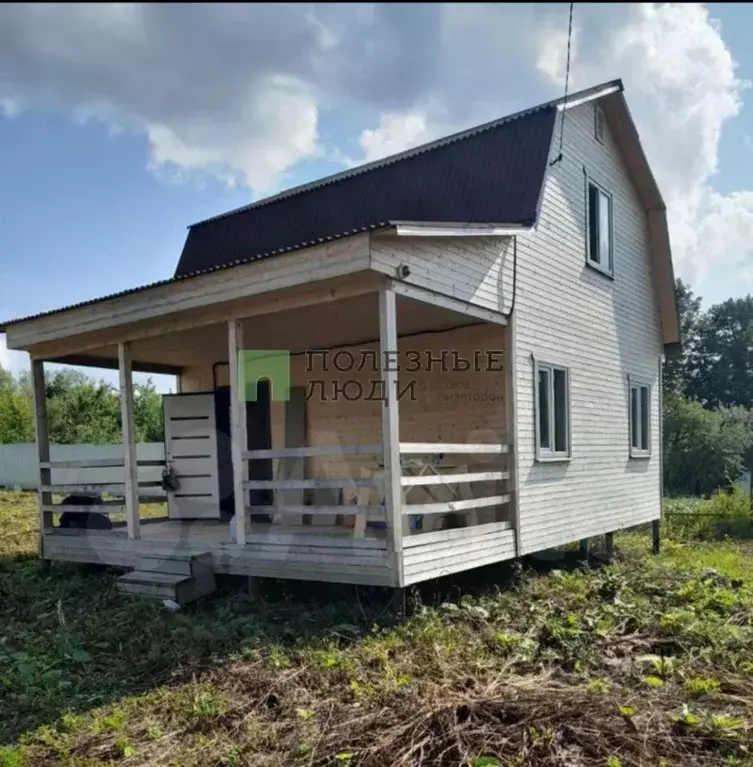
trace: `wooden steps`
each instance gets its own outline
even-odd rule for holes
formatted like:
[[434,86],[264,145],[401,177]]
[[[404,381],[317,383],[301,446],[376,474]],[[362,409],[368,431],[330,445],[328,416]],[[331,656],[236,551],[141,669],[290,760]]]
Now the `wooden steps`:
[[169,599],[182,604],[198,599],[214,591],[216,586],[211,564],[211,553],[195,554],[175,554],[141,557],[136,564],[136,569],[118,578],[118,589],[122,592],[157,599]]

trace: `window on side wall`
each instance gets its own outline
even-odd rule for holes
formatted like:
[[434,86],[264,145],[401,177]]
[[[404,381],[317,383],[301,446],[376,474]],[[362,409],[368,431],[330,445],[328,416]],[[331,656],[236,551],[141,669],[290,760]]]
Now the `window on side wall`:
[[594,113],[594,132],[596,140],[603,144],[604,141],[604,114],[602,108],[595,104]]
[[588,226],[587,263],[591,266],[608,275],[613,276],[613,204],[612,197],[592,181],[587,181],[588,195],[587,214]]
[[570,458],[570,421],[569,370],[565,367],[537,361],[535,365],[535,410],[536,432],[536,458],[540,461],[565,460]]
[[649,457],[651,453],[650,427],[651,417],[651,385],[629,378],[629,419],[630,441],[630,457]]

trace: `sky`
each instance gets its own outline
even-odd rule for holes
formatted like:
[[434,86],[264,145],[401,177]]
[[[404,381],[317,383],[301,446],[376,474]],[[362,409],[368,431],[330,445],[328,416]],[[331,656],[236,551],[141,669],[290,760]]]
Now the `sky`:
[[[563,94],[569,4],[25,4],[0,4],[0,323],[172,276],[189,224],[287,188],[556,97]],[[579,89],[619,77],[668,210],[675,270],[708,305],[753,292],[753,48],[753,5],[747,4],[574,4],[570,89]],[[27,355],[8,351],[0,333],[0,364],[17,372],[29,366]],[[172,377],[152,376],[161,391],[175,387]],[[116,373],[83,369],[114,383]]]

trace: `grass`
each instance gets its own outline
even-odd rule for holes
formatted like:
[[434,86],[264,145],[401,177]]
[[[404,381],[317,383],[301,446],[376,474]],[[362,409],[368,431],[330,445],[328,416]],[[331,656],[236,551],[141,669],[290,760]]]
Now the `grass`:
[[753,514],[750,497],[742,492],[738,487],[732,492],[720,492],[708,499],[694,498],[670,498],[665,500],[666,533],[672,537],[683,539],[692,538],[698,540],[721,539],[728,537],[739,539],[753,539]]
[[35,557],[36,533],[32,498],[0,493],[0,766],[102,767],[106,765],[289,766],[467,765],[471,767],[635,767],[649,765],[753,767],[753,550],[748,543],[666,541],[661,557],[648,556],[648,538],[633,533],[616,536],[618,557],[609,567],[526,571],[517,581],[431,606],[419,606],[403,625],[389,627],[381,605],[346,589],[343,600],[277,598],[251,602],[235,588],[172,615],[154,604],[118,595],[112,573],[88,574],[75,567],[57,565],[44,569]]

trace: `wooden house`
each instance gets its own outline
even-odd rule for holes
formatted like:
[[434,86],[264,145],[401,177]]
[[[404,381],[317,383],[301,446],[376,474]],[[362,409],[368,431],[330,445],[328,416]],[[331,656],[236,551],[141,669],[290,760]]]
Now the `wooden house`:
[[[8,348],[30,352],[35,387],[40,486],[41,556],[51,560],[104,563],[131,569],[130,588],[159,596],[200,571],[400,587],[659,519],[662,504],[660,408],[664,348],[680,339],[665,208],[630,116],[620,81],[613,81],[271,197],[191,226],[175,274],[161,282],[4,324]],[[119,369],[124,430],[119,483],[57,485],[45,428],[44,361]],[[133,441],[132,371],[174,373],[180,393],[164,397],[168,517],[157,521],[140,520],[139,468]],[[108,506],[71,508],[73,513],[125,511],[127,523],[109,530],[61,530],[53,493],[109,493]]]

